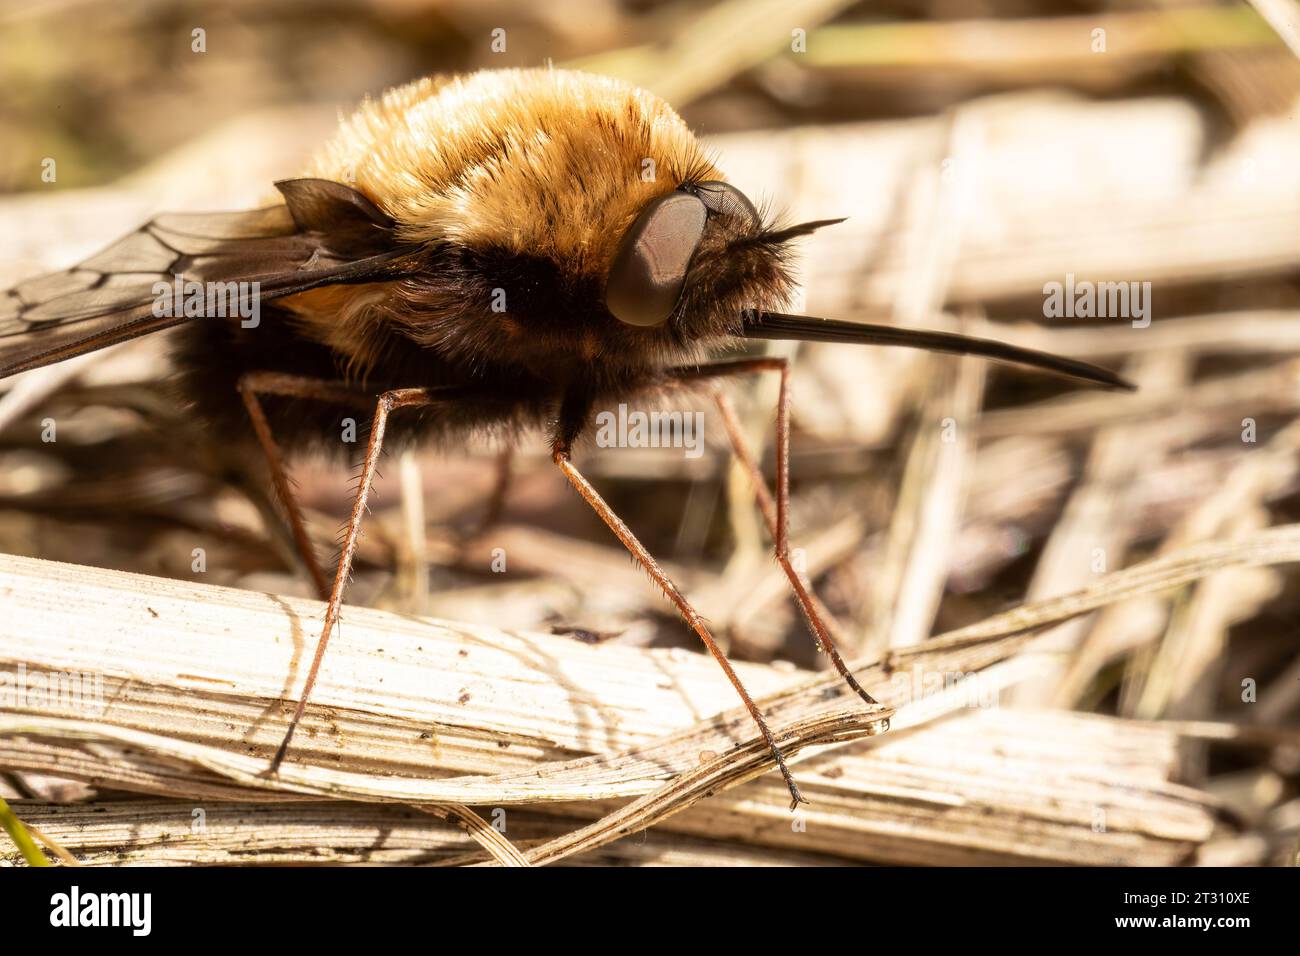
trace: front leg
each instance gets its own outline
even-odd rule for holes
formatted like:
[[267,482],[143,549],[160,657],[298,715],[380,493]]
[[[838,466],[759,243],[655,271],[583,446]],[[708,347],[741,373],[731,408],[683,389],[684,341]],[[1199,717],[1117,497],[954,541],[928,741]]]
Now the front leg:
[[815,640],[849,687],[867,704],[874,706],[878,703],[859,683],[840,655],[832,632],[839,630],[830,612],[799,575],[791,560],[789,544],[790,370],[789,361],[776,356],[721,362],[674,370],[669,382],[682,385],[695,381],[715,380],[723,377],[767,371],[778,371],[781,377],[776,419],[777,494],[774,506],[758,464],[748,444],[729,398],[719,387],[714,390],[714,397],[734,452],[751,479],[760,510],[774,545],[775,557],[783,570]]
[[558,426],[552,440],[553,460],[571,484],[618,538],[637,562],[674,605],[688,626],[695,632],[718,663],[737,692],[765,740],[786,783],[792,799],[791,810],[808,801],[802,797],[775,738],[762,714],[712,635],[704,620],[630,529],[580,472],[571,459],[572,446],[586,425],[591,409],[591,400],[585,396],[567,396],[562,405]]

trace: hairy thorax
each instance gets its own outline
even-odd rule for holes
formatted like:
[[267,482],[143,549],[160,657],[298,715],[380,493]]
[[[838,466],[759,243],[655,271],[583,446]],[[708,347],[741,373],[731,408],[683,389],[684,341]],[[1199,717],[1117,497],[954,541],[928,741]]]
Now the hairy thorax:
[[[484,423],[543,420],[561,401],[625,396],[656,385],[667,367],[695,362],[737,335],[742,307],[766,307],[789,291],[783,245],[766,241],[761,223],[733,214],[711,215],[690,259],[679,307],[670,320],[649,328],[616,319],[605,306],[608,276],[623,237],[648,203],[720,176],[683,122],[661,99],[615,80],[560,70],[505,70],[456,79],[419,81],[362,106],[304,172],[355,188],[390,220],[394,238],[416,252],[418,267],[391,280],[328,286],[282,298],[274,317],[297,337],[314,370],[331,366],[338,377],[367,389],[452,386],[470,391]],[[237,340],[208,343],[209,347],[241,349]]]

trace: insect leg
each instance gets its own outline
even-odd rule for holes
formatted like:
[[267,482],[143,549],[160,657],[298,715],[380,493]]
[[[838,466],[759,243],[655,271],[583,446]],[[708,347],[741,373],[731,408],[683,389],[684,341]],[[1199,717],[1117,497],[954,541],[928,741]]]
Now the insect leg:
[[322,632],[296,708],[284,738],[272,762],[272,772],[283,761],[295,732],[303,716],[318,674],[328,642],[340,613],[343,594],[351,572],[352,562],[359,542],[361,522],[367,510],[367,504],[381,454],[389,414],[395,409],[439,404],[447,398],[447,389],[408,388],[386,391],[378,397],[361,475],[328,601]]
[[553,459],[570,483],[620,540],[634,558],[675,606],[689,627],[695,632],[718,663],[737,692],[769,747],[792,797],[791,810],[806,801],[802,796],[779,747],[761,712],[718,645],[701,617],[640,541],[574,465],[571,459],[571,435],[561,433],[553,440]]
[[790,395],[789,384],[790,372],[788,360],[778,357],[766,358],[715,363],[673,372],[674,380],[681,382],[765,371],[780,371],[781,383],[777,409],[776,432],[777,489],[775,507],[757,462],[746,440],[730,399],[720,387],[715,387],[714,396],[736,457],[750,476],[765,524],[774,543],[777,560],[785,573],[814,638],[844,680],[867,704],[878,704],[860,685],[839,654],[832,632],[834,618],[799,575],[790,559],[788,533]]
[[252,372],[241,376],[237,386],[270,469],[274,490],[286,513],[295,545],[311,576],[319,597],[324,601],[329,595],[329,587],[311,541],[279,448],[271,432],[259,395],[274,395],[321,399],[341,404],[355,404],[361,399],[368,409],[371,398],[340,383],[270,372]]
[[514,451],[513,446],[507,444],[498,454],[495,464],[496,472],[494,485],[483,516],[478,526],[476,533],[480,535],[497,524],[504,510],[505,502],[511,480]]

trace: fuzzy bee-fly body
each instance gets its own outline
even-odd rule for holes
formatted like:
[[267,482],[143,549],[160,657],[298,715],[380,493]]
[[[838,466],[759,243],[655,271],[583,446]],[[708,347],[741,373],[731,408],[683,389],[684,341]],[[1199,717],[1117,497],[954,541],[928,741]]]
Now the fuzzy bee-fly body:
[[[22,283],[0,296],[0,376],[24,371],[174,326],[177,382],[198,415],[224,443],[246,436],[260,445],[301,557],[328,605],[316,655],[275,762],[282,760],[308,700],[340,609],[373,477],[386,439],[456,439],[471,432],[546,429],[556,464],[657,583],[724,668],[766,740],[796,802],[801,798],[769,728],[689,602],[577,469],[570,454],[596,409],[637,395],[769,369],[782,375],[776,496],[761,488],[760,501],[781,562],[814,637],[862,699],[874,705],[835,653],[830,617],[789,564],[787,535],[788,367],[779,359],[709,360],[748,339],[785,339],[919,347],[1021,363],[1101,385],[1125,386],[1113,373],[1072,360],[964,337],[780,313],[794,284],[788,257],[795,240],[837,220],[776,225],[724,177],[671,107],[651,94],[611,79],[559,69],[496,71],[412,83],[362,106],[312,159],[302,177],[277,184],[283,201],[250,212],[163,215],[72,269]],[[328,578],[319,565],[284,470],[280,452],[309,444],[336,447],[339,419],[362,408],[371,422],[361,478],[336,569]],[[256,297],[260,320],[156,308],[159,287],[179,278]],[[737,429],[728,429],[741,460],[751,460]]]

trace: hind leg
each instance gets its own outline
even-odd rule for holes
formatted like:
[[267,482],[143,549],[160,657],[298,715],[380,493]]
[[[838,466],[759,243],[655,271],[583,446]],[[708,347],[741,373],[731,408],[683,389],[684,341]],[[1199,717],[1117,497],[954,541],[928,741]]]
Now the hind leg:
[[372,398],[341,383],[270,372],[252,372],[241,376],[237,386],[270,470],[275,495],[285,512],[296,549],[312,579],[320,599],[325,600],[329,595],[329,586],[306,528],[305,522],[280,450],[274,438],[259,395],[271,395],[315,399],[335,404],[354,405],[363,402],[368,410]]

